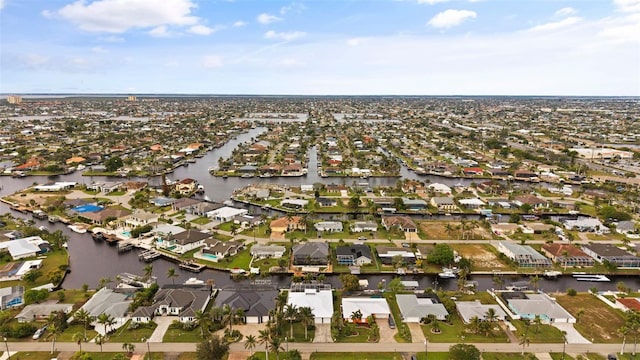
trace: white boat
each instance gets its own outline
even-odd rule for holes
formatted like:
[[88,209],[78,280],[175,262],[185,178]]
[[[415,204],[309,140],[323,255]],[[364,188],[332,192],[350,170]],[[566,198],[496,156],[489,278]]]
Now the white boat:
[[77,233],[85,233],[87,232],[87,228],[82,224],[71,224],[73,225],[68,225],[68,228],[73,231]]
[[184,282],[184,285],[201,285],[205,283],[205,281],[198,279],[194,277],[192,277],[190,278]]
[[457,275],[455,274],[453,270],[449,269],[443,269],[443,272],[442,272],[437,275],[441,278],[456,278]]
[[609,278],[604,275],[598,274],[590,274],[578,273],[574,273],[573,276],[577,281],[581,281],[600,282],[609,282],[610,280]]
[[542,275],[545,277],[550,278],[555,278],[563,274],[562,273],[562,272],[554,270],[545,270]]

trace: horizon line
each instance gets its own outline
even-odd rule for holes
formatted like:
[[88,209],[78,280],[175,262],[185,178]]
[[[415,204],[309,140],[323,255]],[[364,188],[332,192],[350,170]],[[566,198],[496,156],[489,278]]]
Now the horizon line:
[[635,98],[640,99],[640,95],[568,95],[527,94],[445,94],[289,94],[283,93],[279,94],[253,93],[191,93],[175,92],[177,93],[161,92],[156,93],[150,92],[49,92],[0,92],[0,96],[4,97],[9,96],[46,96],[58,95],[71,96],[90,96],[94,95],[105,96],[197,96],[203,97],[206,96],[219,96],[262,97],[537,97],[560,98]]

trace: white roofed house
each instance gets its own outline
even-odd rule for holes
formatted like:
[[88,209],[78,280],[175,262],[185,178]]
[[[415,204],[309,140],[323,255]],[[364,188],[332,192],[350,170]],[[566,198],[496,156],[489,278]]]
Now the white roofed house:
[[477,209],[485,205],[485,203],[481,200],[477,198],[470,198],[466,199],[461,199],[458,201],[460,205],[468,209]]
[[435,294],[419,294],[419,296],[415,294],[396,294],[396,300],[402,317],[405,322],[414,323],[419,323],[421,319],[433,315],[439,320],[445,320],[448,314],[448,313],[445,307],[440,301]]
[[281,258],[284,254],[286,250],[286,247],[277,245],[262,245],[256,244],[251,247],[250,252],[251,255],[259,259],[270,258]]
[[550,259],[544,256],[528,245],[521,245],[508,241],[498,241],[496,246],[497,250],[518,263],[520,267],[532,268],[543,267],[549,267],[553,265]]
[[410,264],[414,264],[416,259],[416,255],[411,249],[398,247],[393,247],[378,245],[376,247],[376,251],[383,264],[390,265],[393,263],[393,258],[397,256],[402,257],[404,263]]
[[350,231],[357,233],[364,232],[373,232],[377,231],[378,225],[375,221],[356,221],[350,225]]
[[343,230],[343,226],[342,222],[338,221],[323,221],[314,224],[314,228],[319,232],[331,232],[329,233],[338,232],[342,232]]
[[477,317],[482,320],[487,320],[488,309],[493,309],[495,316],[495,320],[504,320],[507,316],[503,309],[497,304],[483,304],[478,300],[473,301],[457,301],[455,302],[457,310],[460,316],[465,324],[470,324],[472,317]]
[[328,287],[324,287],[296,288],[294,283],[288,294],[287,304],[294,306],[298,309],[302,307],[309,307],[314,315],[314,322],[317,324],[330,324],[333,313],[334,312],[332,290]]
[[377,319],[387,319],[391,314],[390,308],[385,298],[357,297],[342,297],[342,315],[346,322],[356,322],[357,320],[352,319],[351,315],[359,311],[362,316],[360,320],[361,323],[366,323],[366,320],[370,315]]
[[599,219],[595,218],[588,218],[582,217],[575,220],[569,219],[564,221],[564,227],[569,230],[576,230],[582,232],[591,232],[607,234],[610,232],[610,229],[603,224]]
[[514,314],[516,319],[527,319],[532,320],[538,315],[544,323],[575,323],[577,319],[559,305],[554,299],[543,293],[536,293],[506,292],[501,295],[505,300],[510,311]]
[[132,315],[133,320],[140,319],[146,320],[144,316],[150,314],[159,315],[177,316],[179,321],[183,323],[190,323],[196,321],[195,314],[198,310],[204,311],[210,300],[211,290],[205,286],[198,287],[184,286],[166,286],[159,290],[154,297],[152,306],[138,308]]
[[222,222],[228,222],[233,220],[236,216],[248,214],[248,210],[244,209],[239,209],[231,207],[226,206],[206,213],[206,217]]
[[124,219],[125,224],[134,227],[143,226],[154,223],[158,222],[159,218],[158,214],[156,214],[140,210],[136,210],[131,214]]
[[31,236],[33,237],[22,238],[0,242],[0,250],[7,250],[13,259],[16,260],[24,258],[33,257],[39,254],[46,253],[50,248],[49,243],[38,236]]

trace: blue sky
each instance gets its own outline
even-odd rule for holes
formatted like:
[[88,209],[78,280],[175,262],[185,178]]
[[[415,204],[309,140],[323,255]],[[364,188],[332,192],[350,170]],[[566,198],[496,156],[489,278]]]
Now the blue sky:
[[640,95],[640,0],[341,0],[276,1],[268,0],[0,0],[0,92],[151,93],[350,95],[360,94],[423,95]]

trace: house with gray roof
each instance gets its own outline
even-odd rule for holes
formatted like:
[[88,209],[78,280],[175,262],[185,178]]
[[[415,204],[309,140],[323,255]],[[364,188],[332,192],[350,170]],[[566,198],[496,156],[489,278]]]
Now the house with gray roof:
[[517,262],[520,267],[532,268],[543,267],[548,267],[552,266],[551,260],[544,256],[528,245],[521,245],[508,241],[499,241],[495,246],[497,250],[516,262]]
[[213,306],[222,307],[228,304],[233,310],[243,309],[247,324],[257,324],[266,323],[270,318],[269,311],[275,308],[275,299],[278,295],[278,291],[274,289],[253,289],[223,290],[219,290]]
[[588,255],[592,257],[597,261],[601,263],[605,261],[612,263],[621,268],[636,268],[640,267],[640,257],[632,254],[622,249],[610,244],[599,243],[583,244],[582,247],[583,251]]
[[147,307],[139,307],[132,315],[132,320],[136,321],[141,320],[140,322],[146,322],[150,321],[153,315],[160,315],[177,316],[179,321],[183,323],[190,323],[195,321],[195,314],[198,310],[204,311],[210,299],[211,291],[209,287],[201,286],[167,285],[158,291],[154,297],[153,304]]
[[421,319],[433,314],[438,320],[445,320],[448,313],[446,309],[434,293],[432,296],[426,296],[429,294],[396,294],[396,299],[403,321],[411,323],[419,323]]
[[509,309],[514,315],[516,319],[527,319],[532,320],[538,315],[544,323],[575,323],[576,319],[553,299],[544,293],[524,293],[518,292],[508,293],[501,294],[507,303]]
[[342,232],[343,230],[343,226],[342,222],[338,221],[323,221],[314,224],[314,228],[319,232]]
[[401,200],[406,210],[417,211],[424,210],[428,208],[428,203],[425,201],[421,199],[412,199],[403,197]]
[[376,232],[378,228],[378,224],[374,221],[356,221],[349,226],[350,230],[351,231],[356,233],[365,232]]
[[[96,318],[101,314],[105,313],[114,318],[115,322],[114,326],[107,326],[107,333],[119,328],[127,322],[129,309],[132,299],[128,294],[117,293],[112,290],[105,287],[101,289],[92,296],[81,308],[88,312],[92,317]],[[103,335],[104,330],[104,326],[100,326],[95,321],[92,323],[95,327],[96,331]]]
[[455,211],[457,208],[454,200],[453,197],[432,197],[430,200],[431,205],[432,205],[438,209],[438,211],[444,212],[448,212]]
[[68,314],[70,313],[73,307],[73,304],[61,304],[54,302],[47,302],[43,303],[37,304],[32,304],[25,306],[21,312],[14,317],[20,322],[28,322],[40,320],[46,320],[52,313],[61,311]]
[[361,266],[371,264],[373,260],[373,257],[369,246],[360,244],[352,244],[354,245],[340,246],[336,247],[336,253],[337,263],[340,265],[354,265]]
[[327,243],[311,242],[305,242],[294,246],[292,250],[293,258],[293,265],[324,265],[328,264],[329,250]]
[[505,312],[499,305],[495,304],[483,304],[478,300],[473,301],[457,301],[455,302],[457,310],[461,318],[465,324],[469,324],[472,318],[477,317],[482,320],[487,320],[487,313],[489,309],[493,309],[495,313],[495,320],[503,320],[508,316]]

